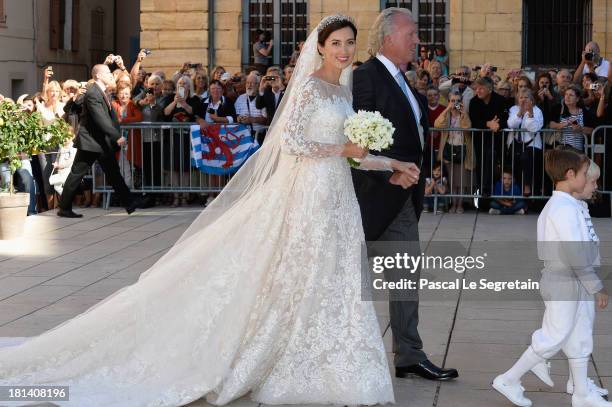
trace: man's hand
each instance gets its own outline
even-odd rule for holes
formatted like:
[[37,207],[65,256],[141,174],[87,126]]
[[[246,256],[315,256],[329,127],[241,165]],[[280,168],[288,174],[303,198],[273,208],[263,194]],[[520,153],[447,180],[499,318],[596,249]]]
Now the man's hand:
[[114,57],[116,57],[112,54],[109,54],[106,58],[104,62],[105,65],[111,65],[114,61]]
[[123,137],[121,137],[117,140],[117,144],[120,146],[122,146],[126,145],[127,140],[126,139],[126,138],[122,136]]
[[406,189],[418,183],[420,174],[420,169],[416,164],[409,162],[404,162],[393,160],[392,165],[394,172],[389,181],[391,184],[398,185],[405,189]]
[[197,122],[200,126],[200,131],[202,132],[206,132],[207,128],[209,124],[203,119],[201,118],[197,118]]
[[499,119],[496,114],[496,116],[494,118],[486,123],[487,127],[495,132],[499,131],[500,128]]
[[144,49],[141,49],[137,57],[137,61],[138,63],[142,63],[143,61],[147,56],[147,55]]
[[601,291],[595,294],[595,298],[598,308],[603,310],[603,309],[607,308],[609,300],[609,296],[606,290],[602,289]]
[[115,62],[119,69],[124,70],[126,70],[123,60],[121,56],[117,55],[116,57],[115,55]]

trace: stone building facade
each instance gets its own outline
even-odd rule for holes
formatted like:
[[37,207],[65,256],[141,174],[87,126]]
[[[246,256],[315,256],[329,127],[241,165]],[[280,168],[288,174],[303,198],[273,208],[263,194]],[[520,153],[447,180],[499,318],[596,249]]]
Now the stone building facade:
[[[291,7],[298,8],[298,3],[305,3],[306,19],[293,21],[304,32],[308,32],[327,14],[341,12],[355,17],[358,29],[358,59],[365,60],[368,31],[377,14],[385,7],[396,5],[413,9],[420,28],[425,34],[429,29],[428,25],[436,24],[442,31],[441,37],[436,33],[429,42],[444,43],[449,52],[451,69],[463,64],[472,66],[488,62],[498,66],[501,73],[513,68],[547,65],[547,61],[534,63],[533,53],[562,47],[571,42],[580,46],[591,38],[598,42],[605,57],[612,58],[612,25],[608,26],[607,21],[612,21],[612,0],[141,0],[141,45],[154,51],[144,65],[151,69],[162,69],[171,73],[185,61],[200,62],[206,65],[222,65],[232,72],[248,65],[252,36],[248,35],[254,29],[252,15],[254,9],[266,11],[269,15],[259,20],[276,26],[283,24],[283,13]],[[554,55],[548,58],[548,65],[571,66],[579,56],[579,50],[573,49],[564,50],[564,55]],[[543,23],[533,18],[537,13],[536,7],[547,7],[551,17]],[[275,62],[282,63],[283,56],[275,55]],[[538,31],[547,35],[544,39],[536,37]],[[568,10],[555,12],[555,8]],[[432,18],[426,16],[431,10]]]

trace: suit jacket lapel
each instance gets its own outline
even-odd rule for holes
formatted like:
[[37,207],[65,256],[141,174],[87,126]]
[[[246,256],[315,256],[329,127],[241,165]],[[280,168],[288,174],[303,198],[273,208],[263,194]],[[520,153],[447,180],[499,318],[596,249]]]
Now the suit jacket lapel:
[[402,90],[396,80],[391,74],[385,66],[379,59],[374,57],[374,61],[377,65],[378,69],[386,80],[388,85],[393,91],[398,99],[402,101],[406,106],[410,113],[414,116],[412,113],[412,108],[409,101],[407,97]]

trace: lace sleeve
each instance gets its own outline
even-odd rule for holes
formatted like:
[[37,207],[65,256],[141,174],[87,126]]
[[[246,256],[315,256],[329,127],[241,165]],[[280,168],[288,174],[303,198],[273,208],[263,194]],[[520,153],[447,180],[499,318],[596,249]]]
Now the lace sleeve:
[[312,80],[308,80],[301,88],[296,90],[289,101],[289,115],[281,135],[281,148],[284,153],[292,155],[309,157],[314,158],[321,158],[337,156],[341,156],[344,146],[340,144],[334,144],[317,142],[309,139],[306,134],[306,129],[312,114],[316,109],[317,102],[321,99],[321,95],[316,85]]
[[360,166],[356,169],[365,170],[372,170],[393,171],[392,164],[392,159],[388,157],[384,156],[380,156],[371,154],[368,154],[364,159],[360,161]]

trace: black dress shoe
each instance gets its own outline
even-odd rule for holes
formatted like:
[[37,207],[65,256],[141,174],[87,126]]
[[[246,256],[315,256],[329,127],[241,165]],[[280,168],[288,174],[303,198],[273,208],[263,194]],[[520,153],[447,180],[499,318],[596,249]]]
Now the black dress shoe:
[[137,198],[133,199],[130,205],[125,208],[126,211],[128,215],[134,212],[137,208],[141,208],[143,203],[143,202],[142,198]]
[[437,380],[439,381],[450,380],[458,377],[458,371],[455,369],[445,369],[435,366],[430,360],[426,360],[417,364],[405,367],[396,367],[396,377],[403,378],[410,374],[414,374],[429,380]]
[[70,218],[82,218],[83,216],[82,214],[78,214],[74,212],[71,210],[67,211],[65,210],[59,209],[57,213],[57,216],[61,217]]

